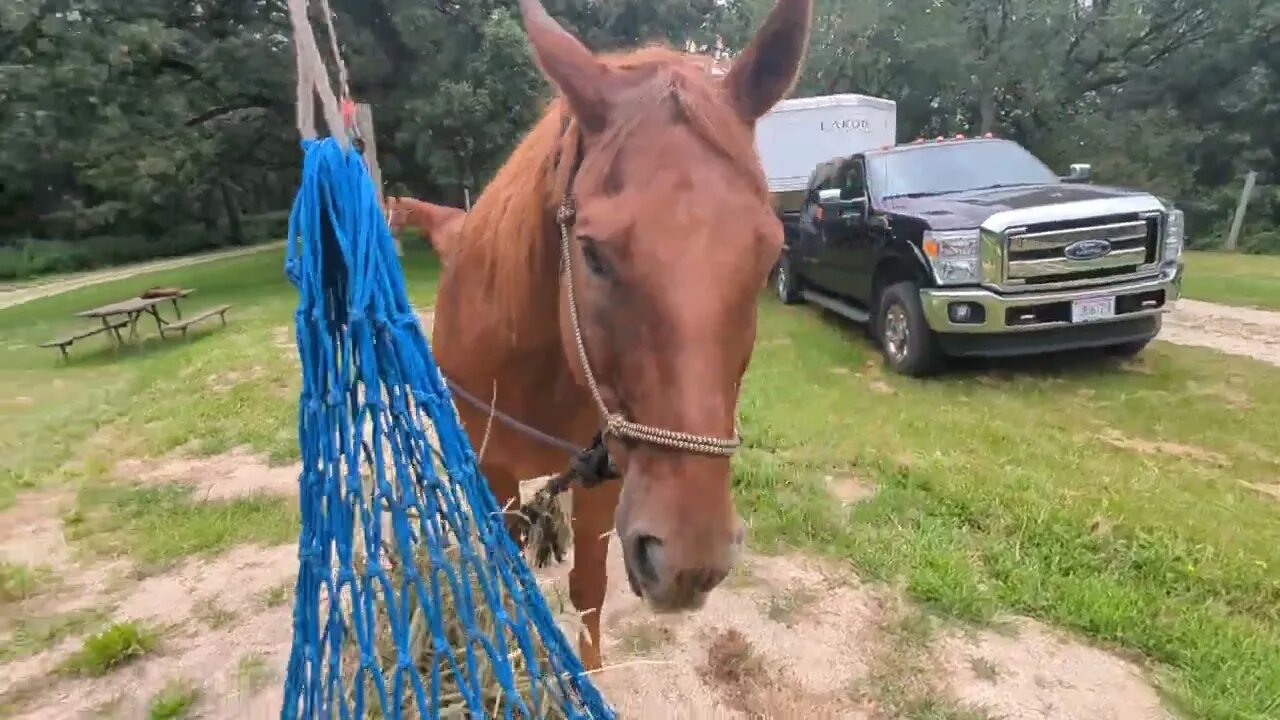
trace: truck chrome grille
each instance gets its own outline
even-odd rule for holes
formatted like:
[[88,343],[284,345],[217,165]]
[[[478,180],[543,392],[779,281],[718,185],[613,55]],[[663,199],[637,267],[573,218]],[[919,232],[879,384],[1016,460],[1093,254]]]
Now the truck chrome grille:
[[[1156,272],[1158,265],[1161,230],[1159,213],[1128,213],[1128,214],[1033,224],[1008,229],[1004,234],[1007,248],[1003,285],[1028,289],[1055,286],[1103,283]],[[1067,251],[1071,247],[1082,249],[1091,244],[1087,241],[1107,241],[1110,250],[1097,256],[1071,257]]]

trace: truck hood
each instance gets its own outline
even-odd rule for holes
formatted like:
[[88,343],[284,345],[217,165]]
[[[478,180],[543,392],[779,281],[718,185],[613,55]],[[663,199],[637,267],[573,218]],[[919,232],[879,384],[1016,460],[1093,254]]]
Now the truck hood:
[[1158,199],[1146,192],[1122,188],[1085,184],[1057,184],[993,189],[915,198],[898,197],[881,201],[882,207],[887,212],[915,217],[925,222],[929,228],[937,230],[976,228],[995,213],[1004,211],[1090,200],[1124,197],[1150,197],[1153,205],[1162,205]]

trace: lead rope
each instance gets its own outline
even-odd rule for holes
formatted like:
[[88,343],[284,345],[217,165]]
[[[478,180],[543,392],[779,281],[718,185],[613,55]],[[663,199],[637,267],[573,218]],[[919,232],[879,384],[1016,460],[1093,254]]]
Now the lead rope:
[[652,427],[631,421],[620,413],[610,412],[604,401],[588,359],[578,312],[570,249],[570,225],[575,220],[576,211],[572,193],[567,191],[556,213],[560,233],[561,269],[564,274],[568,299],[568,311],[578,357],[590,392],[604,423],[604,434],[697,454],[717,456],[732,456],[741,444],[736,419],[733,439],[725,439]]

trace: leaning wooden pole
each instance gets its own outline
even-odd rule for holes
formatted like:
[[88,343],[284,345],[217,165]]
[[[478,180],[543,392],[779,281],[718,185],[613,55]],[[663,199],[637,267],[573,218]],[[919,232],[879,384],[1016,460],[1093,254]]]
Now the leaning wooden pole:
[[1242,229],[1247,210],[1256,181],[1257,173],[1251,170],[1246,175],[1244,186],[1237,205],[1225,244],[1225,250],[1229,252],[1236,252],[1238,240]]
[[[365,103],[358,103],[356,107],[356,116],[355,120],[359,134],[365,145],[364,157],[377,193],[379,206],[385,208],[384,188],[378,158],[378,153],[371,106]],[[395,248],[398,256],[403,256],[403,250],[399,236],[394,236]]]

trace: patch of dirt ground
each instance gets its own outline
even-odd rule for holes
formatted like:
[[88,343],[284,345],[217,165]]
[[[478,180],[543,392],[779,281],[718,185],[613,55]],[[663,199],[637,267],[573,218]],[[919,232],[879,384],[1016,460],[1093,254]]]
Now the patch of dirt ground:
[[[608,593],[603,616],[603,668],[593,678],[622,718],[887,718],[875,694],[883,662],[909,650],[895,648],[885,628],[896,621],[901,598],[888,588],[864,584],[847,571],[808,557],[751,555],[710,598],[701,612],[686,616],[653,616],[628,589],[619,542],[611,540]],[[925,662],[932,668],[929,691],[982,717],[1028,720],[1170,720],[1139,667],[1026,619],[1015,621],[1016,633],[945,631],[931,641]],[[558,594],[567,596],[568,557],[563,565],[543,571]],[[991,676],[974,670],[976,656],[993,668]]]
[[[696,615],[655,616],[628,590],[618,541],[613,539],[609,564],[610,585],[603,618],[605,667],[593,677],[621,716],[631,718],[886,718],[876,694],[886,659],[900,652],[888,627],[902,601],[896,590],[864,583],[843,568],[808,557],[750,555]],[[0,697],[20,720],[145,717],[149,699],[177,679],[199,689],[198,717],[231,720],[278,718],[283,677],[291,642],[292,585],[298,569],[295,545],[240,547],[213,558],[193,558],[167,571],[138,580],[124,560],[95,568],[77,565],[68,549],[48,553],[64,580],[47,595],[18,609],[39,617],[70,594],[76,607],[97,609],[112,621],[136,620],[161,632],[158,650],[99,679],[75,679],[58,674],[57,669],[101,623],[38,653],[0,665]],[[926,656],[928,692],[991,716],[1055,720],[1165,720],[1158,698],[1137,667],[1027,621],[1013,634],[947,631],[935,637]],[[219,458],[134,464],[142,482],[186,482],[217,496],[296,487],[296,469],[269,470],[247,454],[232,454]],[[59,519],[63,498],[32,494],[4,513],[0,549],[17,562],[36,557],[18,539],[29,537],[48,548],[64,547]],[[538,572],[550,596],[566,597],[570,559]],[[561,618],[571,640],[576,641],[577,618],[570,611]],[[13,641],[9,629],[0,626],[0,643]]]
[[860,477],[850,474],[824,476],[824,482],[828,492],[832,497],[843,505],[852,505],[870,499],[876,494],[877,490],[874,484],[867,482]]
[[1119,449],[1135,452],[1146,455],[1161,455],[1186,459],[1222,467],[1230,466],[1229,459],[1218,453],[1194,446],[1179,443],[1159,441],[1150,441],[1129,437],[1113,429],[1107,429],[1098,436],[1102,441]]
[[121,480],[145,485],[180,484],[193,486],[197,497],[208,500],[224,500],[250,496],[257,494],[293,495],[297,493],[301,465],[271,466],[261,457],[244,448],[238,448],[229,453],[205,457],[190,457],[178,456],[155,460],[126,460],[116,465],[114,475]]
[[664,717],[717,718],[758,717],[863,717],[854,685],[871,671],[871,652],[878,644],[881,599],[876,591],[813,561],[797,558],[751,556],[726,586],[713,593],[705,608],[693,616],[654,616],[628,588],[617,539],[612,542],[609,570],[610,587],[604,611],[602,648],[605,667],[594,679],[622,717]]
[[[159,651],[97,679],[58,679],[57,667],[79,647],[83,638],[70,638],[48,650],[5,666],[0,692],[19,693],[24,701],[16,720],[79,720],[83,718],[146,718],[149,700],[174,680],[182,680],[200,691],[199,717],[231,720],[278,717],[282,677],[292,638],[291,603],[272,604],[267,598],[270,591],[297,576],[297,551],[294,545],[264,548],[241,547],[213,559],[192,559],[172,572],[145,579],[116,597],[113,621],[137,620],[162,631]],[[249,677],[246,667],[262,668],[261,674]]]
[[1177,344],[1204,347],[1231,354],[1249,357],[1280,367],[1280,312],[1223,305],[1183,298],[1177,301],[1173,310],[1164,316],[1160,339]]
[[60,517],[63,510],[72,500],[71,496],[59,493],[29,493],[19,497],[13,506],[0,513],[0,561],[29,566],[44,566],[59,570],[73,566],[71,552],[64,535]]
[[1104,651],[1076,642],[1038,623],[1022,619],[1014,624],[1015,633],[986,630],[974,633],[949,632],[936,643],[936,655],[952,696],[966,705],[981,708],[992,717],[1022,720],[1170,720],[1174,717],[1163,709],[1159,698],[1136,666]]

